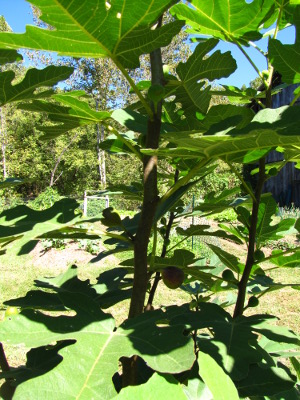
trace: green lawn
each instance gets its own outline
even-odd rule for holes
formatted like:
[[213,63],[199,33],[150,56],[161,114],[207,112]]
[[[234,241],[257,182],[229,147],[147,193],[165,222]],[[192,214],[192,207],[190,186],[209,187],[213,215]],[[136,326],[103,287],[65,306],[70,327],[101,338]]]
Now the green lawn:
[[[0,268],[1,272],[0,289],[1,296],[0,309],[0,320],[4,319],[4,314],[6,306],[2,303],[11,298],[16,298],[25,295],[28,290],[34,289],[34,280],[46,276],[56,276],[65,270],[67,267],[58,266],[44,265],[34,266],[34,262],[30,253],[29,255],[12,258],[5,256],[0,257]],[[247,310],[246,314],[261,312],[275,315],[280,318],[277,323],[287,326],[294,331],[300,334],[300,291],[287,287],[281,290],[267,294],[261,298],[258,308]],[[180,289],[174,290],[167,289],[161,281],[158,288],[154,304],[155,307],[164,306],[174,304],[181,304],[190,301],[190,296],[185,292]],[[115,258],[106,260],[99,265],[82,263],[82,262],[77,263],[79,276],[81,280],[90,279],[93,283],[100,273],[117,265],[119,261],[124,259],[126,255],[121,253],[120,259]],[[300,269],[286,269],[271,270],[268,274],[277,282],[286,283],[300,283]],[[21,346],[11,346],[6,348],[9,361],[13,366],[19,365],[25,362],[25,357],[26,349]],[[122,302],[106,311],[112,313],[118,323],[125,319],[128,311],[129,300]],[[64,250],[56,250],[54,254],[59,257],[60,254],[63,255]]]

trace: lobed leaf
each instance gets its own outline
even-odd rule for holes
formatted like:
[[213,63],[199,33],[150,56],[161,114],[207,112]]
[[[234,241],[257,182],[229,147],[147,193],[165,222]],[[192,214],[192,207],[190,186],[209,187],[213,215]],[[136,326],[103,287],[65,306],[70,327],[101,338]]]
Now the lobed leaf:
[[288,232],[295,222],[293,219],[286,219],[281,221],[277,224],[272,224],[272,218],[276,213],[277,205],[271,194],[267,196],[263,196],[259,205],[258,213],[257,230],[257,236],[256,240],[257,244],[257,248],[259,248],[263,245],[269,240],[277,240],[285,236]]
[[274,39],[270,40],[268,52],[271,63],[282,76],[282,80],[286,83],[296,83],[300,82],[300,52],[299,48],[300,34],[300,6],[297,6],[293,11],[294,19],[294,23],[296,26],[296,40],[295,44],[290,45],[286,45],[282,44],[279,40]]
[[[199,303],[199,311],[188,311],[183,315],[173,320],[177,322],[185,323],[190,330],[197,329],[210,328],[213,332],[211,336],[198,338],[199,349],[214,358],[217,362],[229,375],[235,381],[239,381],[242,379],[247,379],[249,368],[251,364],[256,364],[263,360],[263,353],[256,349],[259,344],[257,334],[261,334],[271,340],[286,343],[291,343],[298,347],[300,343],[299,337],[287,329],[269,324],[273,317],[265,315],[255,315],[251,317],[241,317],[233,319],[227,312],[217,305],[210,303]],[[290,379],[288,385],[294,384]],[[242,395],[247,396],[247,394]]]
[[200,351],[198,355],[199,372],[201,377],[211,392],[214,400],[226,400],[230,399],[235,400],[239,400],[238,392],[234,384],[230,378],[212,357],[209,355]]
[[0,65],[3,65],[8,63],[12,63],[17,61],[21,61],[23,58],[21,54],[14,50],[5,50],[1,49],[0,52]]
[[137,386],[133,386],[122,389],[119,395],[114,398],[116,400],[120,399],[129,400],[141,400],[139,399],[156,400],[163,395],[164,400],[174,400],[174,398],[181,400],[186,400],[186,397],[181,386],[172,376],[166,376],[154,373],[147,383]]
[[191,0],[192,8],[185,4],[178,4],[172,7],[171,12],[178,18],[185,20],[188,25],[191,26],[191,32],[202,35],[211,36],[225,41],[234,42],[238,42],[244,45],[248,45],[248,41],[255,41],[260,39],[263,35],[259,32],[259,28],[274,11],[274,2],[271,0],[255,0],[250,3],[237,0],[229,0],[225,2],[221,0],[209,0],[204,2],[200,0]]
[[24,343],[28,346],[42,346],[52,342],[64,340],[75,340],[76,342],[62,349],[58,353],[63,357],[63,361],[46,374],[35,378],[18,386],[15,395],[15,399],[34,398],[42,398],[55,399],[59,396],[65,399],[90,399],[94,397],[101,399],[109,399],[116,395],[112,380],[113,375],[118,369],[118,361],[122,356],[129,357],[135,354],[140,355],[150,367],[157,371],[171,373],[177,373],[190,368],[194,361],[193,344],[190,339],[182,334],[182,327],[176,323],[171,326],[158,327],[159,320],[172,319],[185,310],[173,306],[164,312],[160,310],[146,313],[136,318],[126,321],[116,330],[111,316],[102,312],[94,301],[86,295],[79,293],[69,293],[61,292],[60,297],[66,308],[76,311],[76,316],[63,316],[55,317],[42,314],[38,312],[24,311],[16,317],[2,322],[0,326],[1,337],[2,343]]
[[[176,71],[181,81],[179,86],[176,90],[176,101],[180,103],[184,112],[185,117],[189,119],[189,116],[195,117],[195,111],[206,113],[208,109],[211,97],[209,93],[209,87],[205,87],[205,79],[211,81],[223,77],[227,77],[236,70],[237,66],[235,61],[229,52],[222,54],[218,50],[208,57],[205,56],[217,45],[218,41],[214,39],[210,39],[203,43],[198,44],[193,53],[185,63],[181,63],[177,66]],[[170,86],[173,81],[170,81]]]
[[27,26],[25,34],[0,33],[0,47],[8,49],[26,48],[56,52],[61,55],[77,57],[98,58],[109,57],[126,68],[135,68],[139,66],[139,56],[145,53],[149,53],[155,49],[169,44],[174,36],[179,32],[183,25],[182,21],[176,21],[163,26],[158,29],[151,29],[152,25],[156,23],[159,18],[176,0],[155,0],[151,2],[128,0],[124,4],[123,0],[118,0],[110,2],[101,1],[75,0],[70,3],[68,0],[51,0],[46,2],[42,0],[31,0],[31,3],[41,11],[40,19],[55,29],[50,30]]
[[36,89],[55,85],[59,82],[68,78],[73,72],[73,68],[64,66],[49,66],[41,70],[33,68],[28,70],[23,80],[19,83],[13,85],[12,82],[15,78],[15,73],[11,71],[0,72],[0,107],[8,103],[43,97],[43,95],[48,98],[49,94],[49,90],[35,94]]
[[[298,127],[300,120],[300,116],[296,107],[284,106],[276,109],[267,109],[261,110],[245,128],[237,129],[236,127],[240,120],[235,118],[223,121],[219,124],[212,125],[206,133],[184,132],[169,132],[164,134],[164,138],[177,147],[170,148],[162,148],[156,151],[147,149],[141,151],[145,154],[157,154],[161,156],[172,157],[178,156],[194,158],[200,158],[207,160],[220,158],[228,162],[244,162],[246,158],[248,163],[256,160],[263,155],[254,154],[250,159],[249,155],[258,149],[268,152],[274,148],[279,146],[285,149],[294,148],[300,143]],[[225,130],[220,130],[221,125],[226,126]]]
[[177,234],[189,237],[194,236],[200,236],[217,237],[223,239],[231,240],[237,243],[242,243],[240,239],[235,235],[228,234],[226,231],[222,230],[212,230],[210,225],[191,225],[188,229],[184,229],[180,227],[176,228]]
[[66,106],[60,105],[38,100],[35,100],[30,103],[20,104],[19,107],[24,110],[38,112],[43,112],[47,113],[49,120],[56,124],[51,126],[40,126],[37,128],[44,132],[42,139],[47,140],[52,139],[73,129],[92,124],[100,123],[110,118],[110,113],[106,111],[99,112],[92,110],[86,101],[80,100],[75,96],[70,95],[68,92],[64,94],[56,94],[51,97]]
[[79,205],[74,199],[62,199],[55,203],[52,207],[42,211],[36,211],[24,205],[21,205],[11,209],[4,211],[0,214],[0,237],[1,241],[14,241],[8,252],[19,255],[28,253],[37,242],[34,240],[45,234],[72,224],[80,220],[82,214],[76,213],[76,211]]

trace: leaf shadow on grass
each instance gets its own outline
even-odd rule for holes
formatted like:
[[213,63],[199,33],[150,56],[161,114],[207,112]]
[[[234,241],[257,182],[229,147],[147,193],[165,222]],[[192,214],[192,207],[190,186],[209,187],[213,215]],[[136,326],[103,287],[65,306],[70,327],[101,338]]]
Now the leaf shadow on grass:
[[[92,285],[88,281],[82,281],[77,278],[77,271],[74,265],[67,272],[56,278],[50,278],[35,282],[40,288],[36,291],[29,292],[27,296],[8,302],[24,309],[20,314],[13,318],[4,321],[0,327],[1,337],[4,343],[12,344],[23,343],[33,349],[28,352],[28,364],[10,372],[17,385],[21,383],[26,385],[27,380],[32,378],[39,379],[40,384],[47,386],[48,379],[67,370],[75,371],[79,369],[87,371],[88,379],[100,379],[100,388],[104,384],[98,376],[99,369],[104,370],[109,382],[105,381],[105,385],[112,394],[116,392],[113,379],[118,371],[118,364],[121,357],[130,357],[137,354],[151,369],[166,373],[178,373],[191,368],[195,358],[192,340],[190,336],[185,334],[184,324],[168,324],[174,317],[186,312],[186,308],[173,306],[143,314],[136,318],[127,320],[117,328],[112,316],[102,311],[100,305],[105,295],[105,305],[112,305],[119,302],[122,292],[119,286],[124,280],[127,271],[122,268],[116,268],[101,275],[96,285]],[[31,370],[30,363],[33,357],[38,351],[45,356],[41,370],[41,374]],[[65,315],[57,315],[57,311],[63,311]],[[125,294],[128,298],[128,289],[124,289]]]

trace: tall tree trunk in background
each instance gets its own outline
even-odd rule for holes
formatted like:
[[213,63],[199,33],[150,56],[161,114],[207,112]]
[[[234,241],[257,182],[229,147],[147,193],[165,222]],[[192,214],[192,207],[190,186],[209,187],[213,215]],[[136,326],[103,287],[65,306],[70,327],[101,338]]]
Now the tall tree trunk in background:
[[104,139],[104,129],[103,125],[99,126],[99,124],[96,125],[97,133],[97,155],[98,163],[99,175],[102,187],[105,188],[106,186],[106,168],[105,157],[105,153],[104,151],[100,149],[100,143],[102,143]]
[[[101,183],[103,190],[106,186],[106,168],[105,157],[105,153],[101,148],[100,150],[100,145],[104,140],[104,126],[102,125],[97,124],[96,126],[97,134],[97,157],[98,161],[99,175]],[[96,111],[99,111],[99,100],[97,97],[96,102]]]
[[78,134],[75,134],[67,146],[65,146],[59,155],[59,157],[58,157],[54,167],[51,172],[49,187],[52,187],[56,182],[62,174],[62,173],[55,179],[54,179],[56,171],[61,161],[64,154],[71,145],[75,140],[77,138]]
[[0,108],[1,127],[1,131],[0,135],[1,139],[2,159],[3,173],[3,178],[6,179],[8,175],[6,161],[6,154],[7,138],[6,125],[5,116],[3,110],[3,108]]

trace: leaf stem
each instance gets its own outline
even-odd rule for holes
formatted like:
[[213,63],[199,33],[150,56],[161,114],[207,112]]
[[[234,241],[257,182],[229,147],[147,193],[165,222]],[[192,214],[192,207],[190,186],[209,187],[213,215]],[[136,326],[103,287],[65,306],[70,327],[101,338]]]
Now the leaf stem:
[[123,67],[121,63],[120,63],[116,60],[113,61],[120,70],[125,78],[128,82],[132,89],[136,94],[143,105],[151,121],[154,117],[154,113],[150,106],[141,92],[138,88],[133,80],[130,76],[126,69]]
[[177,242],[177,243],[167,250],[167,254],[175,248],[178,247],[178,246],[189,238],[187,235],[186,237],[184,237],[181,241]]
[[256,201],[256,199],[252,189],[251,188],[244,179],[243,177],[233,165],[229,162],[227,162],[228,165],[234,174],[238,177],[246,191],[251,197],[254,200],[252,201]]
[[253,42],[251,41],[247,42],[254,48],[258,51],[265,57],[266,57],[266,53],[258,46]]
[[155,223],[153,229],[153,244],[150,263],[150,268],[153,268],[155,263],[155,258],[157,246],[157,223]]
[[299,89],[299,93],[297,93],[290,104],[290,106],[292,106],[296,103],[300,96],[300,91]]
[[[284,251],[283,253],[270,255],[270,256],[263,259],[262,261],[258,262],[258,264],[261,263],[271,260],[280,256],[284,256],[288,254],[294,253],[299,250],[300,250],[300,245],[299,247],[295,247],[295,248]],[[268,271],[279,267],[274,267],[272,268],[265,270]]]
[[210,161],[206,159],[202,159],[196,166],[191,169],[187,175],[183,177],[174,184],[162,197],[160,201],[162,203],[165,201],[182,186],[189,182],[192,178],[194,178],[200,169],[210,162]]
[[143,158],[141,153],[136,149],[130,141],[125,139],[116,129],[109,125],[105,124],[102,124],[106,126],[108,130],[115,134],[119,140],[123,143],[137,156],[140,161],[142,161]]
[[258,102],[256,103],[260,105],[262,109],[265,109],[267,107],[260,101],[262,100],[257,99],[254,101]]
[[262,74],[256,65],[248,54],[244,49],[240,43],[236,41],[237,42],[234,42],[246,58],[258,74],[259,76],[262,80],[266,88],[268,88],[268,86],[267,82]]

